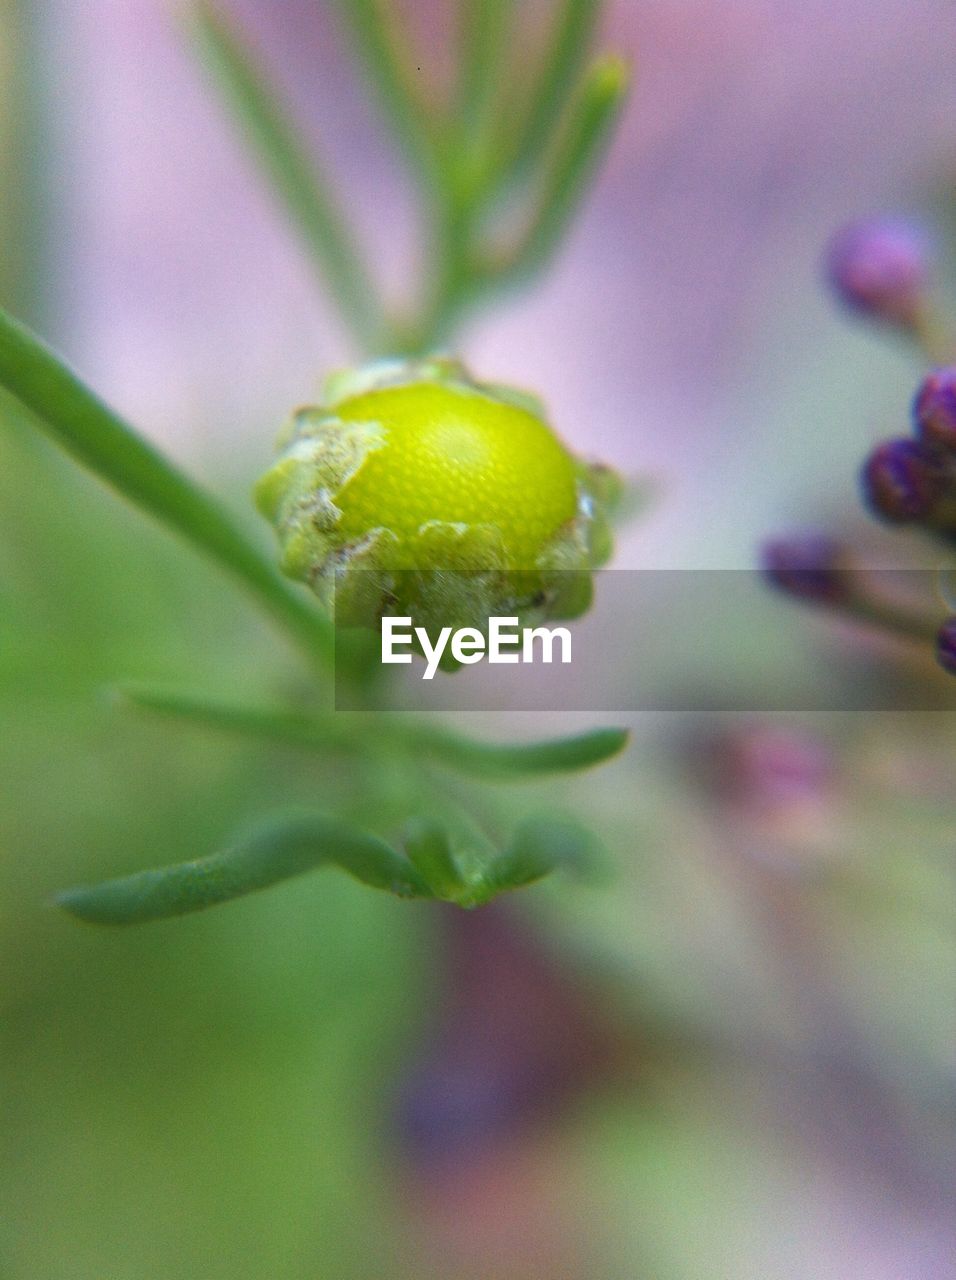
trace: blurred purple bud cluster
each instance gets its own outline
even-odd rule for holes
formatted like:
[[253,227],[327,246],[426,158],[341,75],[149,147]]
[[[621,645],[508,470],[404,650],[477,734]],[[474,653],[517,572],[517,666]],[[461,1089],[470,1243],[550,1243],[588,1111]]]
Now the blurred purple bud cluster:
[[923,228],[902,219],[878,218],[858,221],[846,226],[833,237],[826,258],[827,275],[832,288],[843,304],[857,313],[908,330],[915,329],[919,324],[925,307],[931,252],[929,240]]
[[931,371],[918,389],[913,406],[915,437],[890,440],[879,445],[865,462],[862,473],[862,485],[865,501],[875,515],[894,524],[923,524],[928,530],[951,541],[956,535],[956,366]]
[[[930,239],[922,228],[900,218],[862,219],[843,228],[831,239],[826,256],[827,279],[839,299],[853,311],[896,327],[915,340],[930,359],[941,363],[922,380],[912,404],[912,434],[882,442],[866,458],[860,475],[864,502],[874,515],[890,524],[915,526],[951,546],[956,544],[956,362],[956,339],[931,303]],[[822,532],[769,542],[762,554],[763,572],[773,585],[801,600],[833,607],[868,624],[923,642],[935,629],[934,611],[916,613],[871,596],[864,581],[851,572],[843,550]],[[936,637],[936,657],[943,668],[956,675],[956,616],[943,624]]]
[[837,764],[826,742],[811,730],[798,726],[757,722],[737,725],[708,742],[712,791],[725,822],[730,824],[739,850],[745,847],[775,861],[797,856],[802,867],[805,857],[831,839],[838,789]]
[[[950,543],[956,542],[956,364],[947,364],[931,371],[918,388],[912,406],[913,436],[884,441],[867,457],[860,476],[866,506],[878,517],[893,524],[916,525]],[[854,223],[838,233],[831,242],[827,258],[828,278],[839,298],[853,310],[912,332],[931,351],[936,343],[927,340],[929,257],[928,238],[919,227],[898,219],[873,219]],[[942,624],[936,637],[936,657],[943,670],[956,675],[956,616]],[[768,563],[769,576],[795,594],[826,601],[822,586],[813,591],[814,578],[809,578],[803,590],[784,560],[782,569],[774,566],[782,554],[777,543],[776,561]],[[822,538],[815,554],[824,555]]]

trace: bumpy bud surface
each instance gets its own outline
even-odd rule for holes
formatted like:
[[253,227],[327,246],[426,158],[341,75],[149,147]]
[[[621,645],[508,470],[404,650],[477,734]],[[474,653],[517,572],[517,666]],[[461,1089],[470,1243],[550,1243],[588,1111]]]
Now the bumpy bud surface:
[[538,618],[572,617],[588,608],[591,571],[611,554],[607,512],[619,489],[612,472],[576,461],[552,431],[537,400],[518,391],[474,382],[458,362],[436,359],[411,363],[382,362],[330,378],[322,404],[298,409],[282,434],[278,459],[256,487],[257,504],[279,534],[284,572],[309,584],[342,622],[375,625],[384,613],[409,615],[421,626],[483,626],[488,616],[507,614]]

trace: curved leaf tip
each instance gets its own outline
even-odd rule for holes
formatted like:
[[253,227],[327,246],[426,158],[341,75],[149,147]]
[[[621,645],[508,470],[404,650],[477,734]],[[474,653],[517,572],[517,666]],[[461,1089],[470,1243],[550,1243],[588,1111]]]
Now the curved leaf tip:
[[403,897],[430,897],[432,893],[414,866],[382,840],[338,821],[317,815],[277,819],[226,850],[199,859],[140,872],[92,886],[83,886],[61,892],[55,902],[75,917],[89,923],[121,925],[140,923],[188,913],[225,902],[325,865],[335,865],[363,883]]

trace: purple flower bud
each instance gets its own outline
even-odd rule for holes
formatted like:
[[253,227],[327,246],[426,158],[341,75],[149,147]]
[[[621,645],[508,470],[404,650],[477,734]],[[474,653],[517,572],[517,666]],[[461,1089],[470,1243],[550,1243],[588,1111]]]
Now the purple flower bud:
[[928,277],[929,248],[926,235],[919,227],[898,219],[870,219],[851,224],[840,231],[831,240],[826,259],[827,275],[832,288],[847,307],[868,316],[908,328],[916,323],[925,295]]
[[936,646],[936,655],[939,663],[948,673],[956,675],[956,617],[950,617],[941,627],[937,635]]
[[923,442],[928,446],[948,451],[956,451],[956,367],[944,367],[936,370],[928,375],[919,389],[913,405],[913,415],[917,430]]
[[864,465],[861,480],[865,501],[877,516],[894,523],[909,523],[921,521],[929,515],[943,492],[945,477],[934,454],[918,441],[899,439],[882,443],[870,456]]
[[836,603],[844,597],[846,590],[846,581],[841,565],[842,549],[838,543],[822,534],[808,533],[785,539],[778,539],[764,546],[761,557],[764,574],[774,586],[802,599],[819,603]]

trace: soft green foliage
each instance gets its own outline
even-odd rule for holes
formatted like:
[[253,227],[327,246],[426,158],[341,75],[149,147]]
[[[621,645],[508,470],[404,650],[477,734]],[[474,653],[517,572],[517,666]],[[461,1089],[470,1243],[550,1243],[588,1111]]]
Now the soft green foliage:
[[336,865],[363,883],[404,897],[429,896],[428,888],[412,866],[378,838],[358,831],[349,825],[323,816],[299,816],[275,821],[229,849],[209,857],[144,872],[88,888],[78,888],[60,894],[57,902],[72,914],[85,921],[110,924],[140,923],[203,909],[261,889],[326,864]]
[[34,334],[0,310],[0,385],[35,415],[36,423],[83,465],[134,504],[170,527],[240,580],[310,653],[329,655],[332,631],[325,619],[290,588],[216,501],[177,469],[101,401]]
[[[506,834],[485,789],[453,786],[442,770],[482,784],[587,769],[617,755],[627,740],[622,730],[601,729],[549,742],[502,744],[473,741],[443,726],[381,713],[386,702],[361,645],[344,655],[363,712],[328,713],[333,646],[330,619],[284,579],[216,499],[177,469],[89,389],[29,329],[0,312],[0,385],[28,419],[82,465],[137,507],[174,531],[246,587],[253,600],[305,651],[318,682],[293,707],[246,707],[209,692],[189,696],[146,684],[123,686],[124,700],[195,726],[317,753],[330,771],[343,761],[362,803],[333,805],[335,817],[309,810],[263,822],[219,853],[148,871],[60,894],[59,903],[82,920],[119,924],[165,918],[226,901],[321,866],[336,866],[362,882],[403,897],[436,898],[469,907],[561,868],[580,870],[594,861],[596,839],[569,820],[510,817]],[[449,102],[425,100],[412,81],[402,34],[383,0],[341,0],[339,7],[381,104],[411,164],[433,232],[424,257],[435,268],[406,314],[391,317],[353,236],[338,196],[240,38],[213,4],[200,0],[190,9],[198,44],[277,195],[305,243],[362,354],[427,354],[454,334],[472,306],[501,288],[528,281],[550,263],[606,143],[626,90],[627,72],[618,58],[604,56],[585,66],[587,39],[598,11],[596,0],[570,0],[558,6],[551,35],[519,104],[509,91],[508,47],[518,14],[511,0],[462,4],[460,75]],[[531,398],[495,389],[514,418],[540,413]],[[587,563],[596,563],[610,552],[604,533],[587,541]],[[594,473],[608,499],[621,497],[610,474]]]
[[559,0],[550,44],[546,51],[537,78],[532,77],[525,111],[516,128],[501,131],[508,134],[499,142],[501,159],[510,178],[522,175],[532,168],[554,133],[581,71],[592,39],[600,7],[594,0]]

